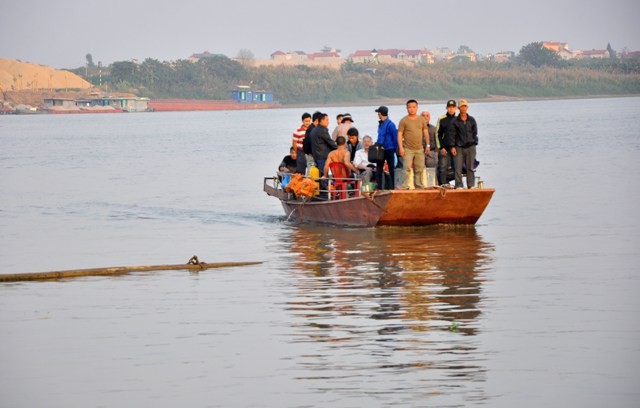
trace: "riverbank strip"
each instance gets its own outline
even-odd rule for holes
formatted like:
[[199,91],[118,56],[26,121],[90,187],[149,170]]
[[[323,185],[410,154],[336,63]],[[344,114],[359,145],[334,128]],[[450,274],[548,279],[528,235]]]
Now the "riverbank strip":
[[[544,101],[567,100],[607,99],[612,98],[629,98],[640,97],[640,94],[611,94],[609,95],[568,96],[538,97],[517,97],[498,95],[482,98],[466,98],[460,95],[460,98],[465,98],[468,102],[477,103],[507,102],[522,101]],[[282,109],[294,108],[307,109],[327,107],[356,107],[368,105],[375,106],[389,106],[404,105],[408,99],[413,98],[409,95],[407,99],[390,98],[333,103],[313,104],[309,103],[299,104],[287,104],[280,107]],[[418,100],[419,104],[424,105],[445,104],[447,100],[434,100]]]

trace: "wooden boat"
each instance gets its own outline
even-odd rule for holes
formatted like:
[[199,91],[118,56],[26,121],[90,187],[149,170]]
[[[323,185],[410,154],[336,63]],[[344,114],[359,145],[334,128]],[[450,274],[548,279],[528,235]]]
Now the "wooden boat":
[[264,177],[263,190],[269,195],[279,199],[288,218],[296,221],[354,227],[368,227],[388,225],[403,226],[415,226],[435,224],[475,224],[489,203],[495,190],[490,188],[462,189],[453,190],[440,187],[420,190],[385,190],[368,192],[350,191],[351,196],[343,199],[331,199],[331,192],[324,192],[326,200],[296,198],[293,194],[286,191],[277,177]]

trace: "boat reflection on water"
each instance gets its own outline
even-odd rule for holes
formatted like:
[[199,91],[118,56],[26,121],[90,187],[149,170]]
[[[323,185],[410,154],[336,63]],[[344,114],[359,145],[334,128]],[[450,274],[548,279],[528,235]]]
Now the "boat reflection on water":
[[[480,312],[477,307],[480,296],[481,285],[491,261],[492,246],[483,241],[473,226],[368,229],[364,230],[315,227],[302,227],[294,229],[291,242],[291,251],[295,253],[294,270],[302,273],[297,281],[297,287],[302,297],[309,301],[302,310],[313,311],[323,311],[334,310],[348,315],[361,313],[360,306],[347,301],[377,300],[378,304],[369,317],[378,320],[402,319],[412,322],[407,328],[414,330],[425,330],[432,328],[450,327],[447,322],[460,322],[459,331],[465,334],[474,334],[476,329],[474,323]],[[335,293],[336,297],[326,296]]]
[[[464,398],[484,398],[476,383],[484,380],[483,356],[474,340],[479,324],[482,285],[491,269],[493,246],[482,239],[473,226],[393,227],[365,229],[344,229],[316,226],[302,226],[290,230],[290,251],[294,257],[292,264],[293,283],[286,307],[293,318],[293,344],[316,344],[313,352],[297,357],[302,368],[310,370],[299,377],[308,379],[319,378],[318,370],[323,371],[321,377],[328,381],[360,376],[370,377],[373,382],[389,380],[372,374],[375,370],[409,372],[431,369],[421,381],[433,381],[439,387],[451,387],[443,383],[445,378],[466,381],[469,389],[463,386],[454,392],[464,394]],[[433,389],[415,392],[440,392]]]

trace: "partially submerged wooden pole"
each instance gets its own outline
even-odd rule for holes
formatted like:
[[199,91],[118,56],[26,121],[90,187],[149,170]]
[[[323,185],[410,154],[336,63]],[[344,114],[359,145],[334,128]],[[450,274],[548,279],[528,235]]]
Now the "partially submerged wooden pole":
[[73,270],[34,273],[0,274],[0,282],[12,282],[42,280],[68,278],[90,276],[113,276],[127,274],[133,272],[155,271],[168,270],[186,270],[197,271],[214,268],[244,266],[260,264],[263,262],[232,262],[210,263],[202,262],[198,260],[197,256],[193,256],[187,264],[163,265],[139,266],[124,266],[104,268],[79,269]]

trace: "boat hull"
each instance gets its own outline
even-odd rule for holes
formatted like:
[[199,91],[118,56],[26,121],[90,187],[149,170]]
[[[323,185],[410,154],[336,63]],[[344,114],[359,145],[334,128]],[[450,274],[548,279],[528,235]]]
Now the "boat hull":
[[495,190],[491,189],[454,190],[442,189],[414,190],[386,190],[363,194],[359,197],[328,201],[303,201],[277,187],[275,179],[265,178],[264,192],[279,199],[288,218],[295,221],[353,227],[396,226],[416,226],[436,224],[475,224],[483,213],[490,201]]
[[483,213],[490,201],[495,189],[461,189],[455,190],[437,189],[429,190],[394,190],[389,192],[391,196],[376,225],[419,225],[442,224],[475,224]]
[[389,195],[370,200],[365,197],[351,198],[326,202],[310,202],[302,203],[298,201],[282,201],[283,208],[288,217],[297,221],[321,224],[329,224],[350,227],[372,227],[377,225],[384,207],[380,208],[378,205],[385,206],[390,196]]

